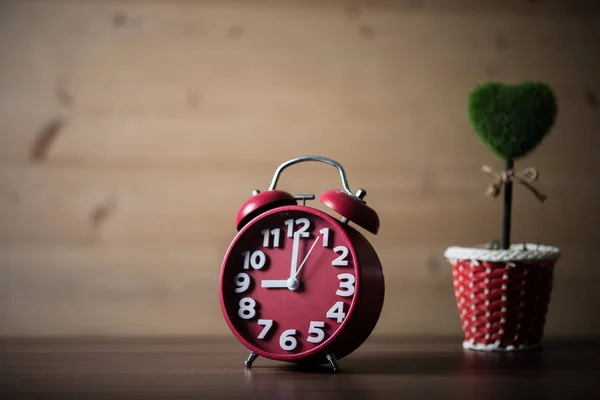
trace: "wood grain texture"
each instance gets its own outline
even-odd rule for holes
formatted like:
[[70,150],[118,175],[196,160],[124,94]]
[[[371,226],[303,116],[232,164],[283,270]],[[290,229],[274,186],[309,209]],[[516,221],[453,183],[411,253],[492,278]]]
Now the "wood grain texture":
[[407,399],[439,398],[450,399],[467,397],[493,399],[520,398],[593,398],[600,388],[597,359],[600,354],[598,341],[549,341],[542,352],[525,352],[518,354],[492,354],[462,350],[459,338],[453,337],[433,340],[429,338],[370,340],[355,352],[341,361],[341,371],[334,375],[327,366],[304,367],[258,358],[250,370],[242,365],[248,351],[235,341],[203,337],[182,338],[88,338],[75,340],[70,338],[0,340],[0,392],[10,398],[83,396],[87,398],[110,397],[245,399],[373,399],[397,399],[400,392]]
[[[521,185],[515,188],[513,239],[558,245],[565,254],[558,267],[547,328],[548,336],[587,335],[600,331],[596,315],[598,300],[592,295],[600,237],[599,77],[600,3],[593,1],[400,0],[396,1],[187,1],[1,1],[0,7],[0,335],[121,334],[229,334],[218,309],[216,282],[221,259],[234,233],[234,214],[253,189],[266,190],[276,167],[288,158],[315,153],[333,158],[344,164],[351,188],[366,188],[368,203],[378,211],[382,222],[380,235],[371,238],[385,267],[387,298],[376,335],[455,334],[460,332],[448,265],[442,254],[446,246],[477,244],[498,238],[501,230],[501,203],[483,195],[490,179],[478,171],[483,163],[501,169],[503,164],[480,144],[465,119],[466,96],[476,82],[487,79],[543,79],[555,88],[559,101],[559,118],[552,134],[516,168],[537,167],[541,173],[537,187],[549,197],[542,206]],[[306,164],[284,171],[279,188],[296,193],[319,193],[340,185],[337,173],[328,166]]]

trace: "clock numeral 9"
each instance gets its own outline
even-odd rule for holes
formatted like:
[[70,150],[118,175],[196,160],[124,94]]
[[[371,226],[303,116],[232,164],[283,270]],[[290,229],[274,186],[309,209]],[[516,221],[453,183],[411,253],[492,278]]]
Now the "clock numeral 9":
[[251,319],[257,314],[255,309],[256,305],[256,301],[250,297],[246,297],[239,300],[239,305],[238,314],[240,318],[245,319]]
[[306,218],[299,218],[295,220],[293,219],[289,219],[284,222],[287,227],[287,237],[291,238],[294,234],[294,224],[302,226],[296,231],[301,237],[309,237],[311,233],[307,232],[307,231],[310,226],[310,221]]
[[242,257],[243,255],[244,260],[243,269],[249,269],[251,265],[251,267],[257,270],[261,269],[265,266],[266,262],[266,255],[260,250],[256,250],[251,255],[250,251],[246,251],[242,252]]
[[251,280],[250,276],[246,273],[241,272],[243,273],[239,273],[234,277],[236,287],[235,289],[235,293],[242,293],[246,291],[249,287],[251,282]]

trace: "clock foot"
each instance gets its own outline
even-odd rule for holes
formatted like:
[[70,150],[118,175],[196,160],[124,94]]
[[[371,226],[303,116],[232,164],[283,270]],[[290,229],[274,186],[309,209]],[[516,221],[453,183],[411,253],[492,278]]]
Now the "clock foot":
[[334,372],[338,372],[340,370],[340,366],[337,359],[333,353],[329,353],[331,354],[327,354],[326,357],[327,360],[330,364]]
[[256,353],[252,352],[251,351],[248,357],[244,363],[246,367],[251,368],[253,362],[257,359],[258,355]]

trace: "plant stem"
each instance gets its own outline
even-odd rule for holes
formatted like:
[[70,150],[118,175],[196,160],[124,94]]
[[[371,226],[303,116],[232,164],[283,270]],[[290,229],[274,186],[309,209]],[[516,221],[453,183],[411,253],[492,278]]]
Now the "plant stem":
[[[504,207],[503,224],[502,247],[504,249],[508,249],[510,246],[510,241],[512,202],[512,193],[513,185],[511,180],[509,180],[505,183],[504,192]],[[506,165],[505,169],[507,172],[513,169],[514,165],[514,162],[512,158],[506,159]]]

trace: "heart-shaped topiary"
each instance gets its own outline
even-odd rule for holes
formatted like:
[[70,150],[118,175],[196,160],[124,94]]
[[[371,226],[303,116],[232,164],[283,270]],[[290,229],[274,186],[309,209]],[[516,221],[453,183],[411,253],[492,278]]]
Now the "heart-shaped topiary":
[[468,117],[473,128],[485,145],[500,157],[504,159],[519,159],[531,152],[542,140],[550,130],[554,124],[557,112],[557,102],[553,92],[546,83],[534,81],[525,81],[515,84],[509,84],[497,81],[489,81],[476,86],[469,96],[468,105]]

